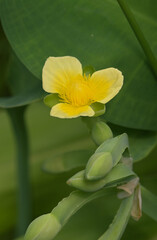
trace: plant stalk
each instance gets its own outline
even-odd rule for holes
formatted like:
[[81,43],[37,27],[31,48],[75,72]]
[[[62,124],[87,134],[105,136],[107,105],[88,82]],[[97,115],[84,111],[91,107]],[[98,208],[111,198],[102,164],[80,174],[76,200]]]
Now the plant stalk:
[[15,141],[16,147],[17,163],[16,161],[17,167],[17,174],[18,194],[17,199],[18,209],[17,230],[17,236],[20,236],[24,234],[31,220],[31,200],[30,193],[29,172],[29,166],[28,162],[29,154],[29,148],[28,143],[27,130],[24,117],[25,109],[25,107],[20,107],[16,108],[8,109],[8,111],[10,118],[12,124]]
[[132,29],[135,34],[135,35],[141,46],[147,58],[151,68],[157,78],[157,60],[152,51],[149,44],[145,38],[145,37],[139,26],[134,17],[134,16],[129,7],[127,4],[126,0],[117,0],[120,6],[128,21]]

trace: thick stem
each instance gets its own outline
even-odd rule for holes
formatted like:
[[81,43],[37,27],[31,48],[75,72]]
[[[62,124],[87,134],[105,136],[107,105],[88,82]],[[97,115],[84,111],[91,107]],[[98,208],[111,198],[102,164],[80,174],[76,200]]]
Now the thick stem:
[[145,37],[139,26],[136,21],[133,14],[129,8],[129,6],[127,4],[126,0],[117,0],[128,21],[130,25],[136,36],[136,37],[140,44],[143,49],[144,52],[154,73],[157,78],[157,60],[154,55],[151,49],[149,44],[145,38]]
[[25,107],[17,107],[19,108],[8,109],[8,111],[11,121],[13,129],[15,139],[17,156],[17,173],[18,195],[18,212],[17,231],[17,235],[19,236],[24,234],[31,220],[31,203],[30,194],[29,173],[29,164],[28,166],[29,151],[28,142],[27,131],[24,118]]

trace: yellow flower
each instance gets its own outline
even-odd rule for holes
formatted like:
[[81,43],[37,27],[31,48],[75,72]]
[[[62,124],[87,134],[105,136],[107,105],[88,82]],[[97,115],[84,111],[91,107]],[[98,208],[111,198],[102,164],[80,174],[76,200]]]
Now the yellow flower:
[[50,95],[48,95],[47,101],[49,102],[48,105],[52,107],[49,115],[61,118],[74,118],[80,116],[90,116],[90,117],[95,115],[95,107],[102,108],[98,106],[103,104],[103,109],[105,109],[105,104],[110,100],[118,93],[121,88],[123,84],[123,77],[122,73],[118,70],[114,68],[109,68],[97,71],[90,75],[83,74],[82,66],[78,59],[74,57],[68,56],[63,57],[50,57],[47,59],[43,68],[42,78],[43,82],[43,88],[46,92],[53,93]]

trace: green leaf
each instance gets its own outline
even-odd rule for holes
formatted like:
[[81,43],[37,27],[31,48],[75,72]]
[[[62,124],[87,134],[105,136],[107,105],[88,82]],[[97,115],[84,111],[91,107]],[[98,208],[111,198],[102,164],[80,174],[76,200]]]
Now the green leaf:
[[123,200],[117,213],[112,223],[107,230],[98,240],[119,240],[121,237],[125,229],[127,224],[130,217],[130,214],[133,202],[133,195],[131,195],[131,196]]
[[77,173],[68,180],[67,182],[69,185],[74,187],[80,190],[87,192],[93,192],[98,190],[104,187],[114,187],[118,185],[128,181],[134,177],[135,175],[128,167],[123,164],[117,164],[103,179],[97,180],[93,180],[91,181],[86,179],[85,176],[85,172],[84,170]]
[[157,133],[155,132],[138,130],[126,128],[111,124],[109,124],[115,136],[119,134],[121,134],[125,132],[127,133],[129,140],[129,150],[133,159],[134,162],[140,161],[141,160],[148,156],[157,144]]
[[17,107],[29,104],[36,101],[41,99],[41,96],[45,97],[44,96],[44,94],[40,88],[40,87],[38,84],[37,86],[30,90],[29,93],[22,94],[15,96],[8,97],[4,97],[0,98],[0,107],[3,108],[10,108]]
[[156,221],[157,221],[157,196],[156,196],[150,192],[150,191],[145,188],[146,187],[141,186],[142,194],[142,208],[143,212],[147,214],[150,217]]
[[16,107],[28,104],[41,99],[45,94],[41,87],[41,85],[39,81],[25,68],[15,56],[10,57],[10,62],[7,74],[7,78],[5,79],[5,83],[9,92],[9,95],[0,98],[0,107],[5,108],[9,108]]
[[[17,0],[13,1],[5,0],[1,2],[1,18],[4,29],[13,49],[24,64],[35,76],[41,79],[42,68],[47,57],[52,56],[56,56],[71,55],[76,57],[85,65],[93,65],[97,70],[113,66],[121,70],[124,76],[124,86],[120,92],[107,106],[106,119],[114,123],[125,126],[135,128],[153,130],[157,130],[157,122],[155,117],[157,114],[157,83],[148,65],[144,54],[140,46],[122,12],[116,1],[110,0],[104,1],[100,0],[93,2],[89,0],[69,0],[68,2],[64,0],[54,1],[47,0],[43,1],[35,0],[33,1],[29,0],[20,2]],[[141,2],[133,0],[129,4],[132,9],[136,19],[150,44],[155,55],[157,54],[156,42],[157,34],[156,28],[157,26],[155,10],[157,7],[157,1],[155,0]]]
[[28,104],[32,102],[40,99],[44,96],[44,92],[41,87],[41,83],[30,73],[12,52],[5,36],[1,27],[0,25],[0,70],[1,74],[0,85],[0,107],[5,108],[17,107],[20,106]]
[[7,76],[8,70],[9,61],[10,57],[10,52],[11,50],[5,36],[2,28],[1,23],[0,24],[0,97],[4,96],[9,93],[8,92],[8,91],[6,83]]
[[86,164],[92,152],[91,150],[77,150],[75,151],[67,152],[54,156],[52,160],[48,160],[44,162],[43,166],[43,170],[50,173],[56,174],[66,172],[79,167],[85,167]]
[[14,239],[15,240],[24,240],[24,237],[22,237]]

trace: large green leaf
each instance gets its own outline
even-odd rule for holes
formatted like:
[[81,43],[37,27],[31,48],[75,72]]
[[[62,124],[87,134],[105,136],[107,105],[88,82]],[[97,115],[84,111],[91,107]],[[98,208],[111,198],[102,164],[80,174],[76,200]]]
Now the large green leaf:
[[18,59],[15,55],[11,54],[10,59],[6,77],[5,80],[5,85],[7,86],[8,92],[7,96],[1,97],[0,100],[0,107],[5,108],[15,107],[28,104],[34,101],[41,99],[44,95],[44,93],[42,89],[41,84],[24,66]]
[[157,196],[156,196],[153,194],[148,190],[142,186],[142,191],[143,207],[143,211],[149,216],[156,221],[157,221]]
[[43,96],[44,93],[41,87],[41,84],[36,77],[33,76],[25,67],[12,52],[8,42],[3,32],[1,25],[0,26],[0,80],[0,107],[4,108],[15,107],[27,104],[39,99]]
[[[20,1],[16,0],[13,1],[5,0],[1,2],[1,17],[4,29],[9,40],[13,48],[26,67],[35,75],[41,79],[42,68],[45,61],[48,56],[54,56],[73,55],[80,59],[84,66],[91,64],[97,69],[105,68],[111,66],[119,68],[123,73],[125,77],[124,87],[118,95],[107,107],[106,118],[112,122],[121,125],[136,128],[152,130],[157,130],[157,122],[155,118],[157,114],[157,82],[148,65],[143,52],[123,14],[116,1],[110,0],[103,1],[103,0],[94,1],[86,0],[53,0],[55,1],[47,0],[43,1],[35,0]],[[157,53],[156,42],[157,33],[156,28],[157,27],[155,10],[157,7],[157,1],[153,0],[149,1],[134,1],[129,3],[133,8],[135,16],[148,40],[154,52]]]
[[1,22],[0,25],[0,97],[3,96],[5,96],[7,93],[7,88],[5,80],[6,80],[8,71],[8,64],[10,56],[10,50],[11,50],[2,29]]
[[134,162],[140,161],[141,160],[148,156],[153,149],[154,149],[157,144],[157,134],[156,132],[140,130],[132,129],[127,128],[118,126],[113,124],[109,124],[113,132],[114,136],[116,136],[123,133],[127,133],[129,138],[129,149]]

